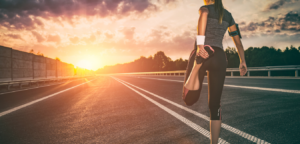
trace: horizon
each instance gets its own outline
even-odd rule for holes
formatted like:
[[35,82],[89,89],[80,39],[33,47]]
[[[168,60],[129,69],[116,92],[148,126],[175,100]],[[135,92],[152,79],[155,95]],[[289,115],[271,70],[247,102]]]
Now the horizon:
[[[162,51],[173,60],[181,58],[187,59],[191,49],[193,49],[197,23],[199,17],[198,8],[203,5],[203,0],[194,0],[190,1],[184,0],[160,1],[145,1],[141,2],[129,1],[121,1],[117,3],[102,0],[91,3],[82,1],[78,2],[70,1],[64,3],[55,1],[51,1],[48,3],[29,1],[25,3],[14,1],[0,1],[0,18],[0,45],[12,48],[18,50],[28,52],[32,49],[36,52],[40,51],[44,56],[55,59],[57,57],[67,63],[93,70],[97,70],[106,66],[131,62],[143,56],[147,57],[154,54],[158,51]],[[251,47],[260,47],[265,46],[272,47],[283,50],[291,45],[296,47],[300,46],[300,24],[299,7],[300,1],[277,1],[267,0],[262,2],[258,0],[252,1],[247,1],[223,0],[224,8],[231,12],[236,23],[239,24],[242,36],[241,40],[245,50]],[[223,44],[224,50],[228,47],[236,47],[226,31],[224,37]]]

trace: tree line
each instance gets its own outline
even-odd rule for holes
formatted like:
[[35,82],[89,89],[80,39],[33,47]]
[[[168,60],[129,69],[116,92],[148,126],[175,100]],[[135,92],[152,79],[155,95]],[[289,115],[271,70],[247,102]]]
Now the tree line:
[[[140,72],[144,72],[165,71],[186,70],[188,62],[188,60],[180,58],[173,61],[170,57],[166,56],[163,51],[159,51],[153,55],[147,56],[149,57],[142,56],[132,62],[107,66],[102,67],[104,68],[98,69],[98,73],[104,74],[113,73],[119,73]],[[248,67],[276,66],[289,65],[300,65],[300,46],[297,48],[292,45],[284,50],[278,49],[273,48],[275,47],[269,47],[265,46],[261,47],[249,47],[245,52],[245,58],[247,66]],[[238,53],[235,47],[226,47],[225,51],[228,62],[227,68],[238,68],[240,62]],[[282,75],[295,75],[295,71],[274,71],[271,76]],[[251,72],[251,76],[257,75],[261,75],[263,76],[267,75],[267,72]],[[237,72],[233,75],[239,75]]]

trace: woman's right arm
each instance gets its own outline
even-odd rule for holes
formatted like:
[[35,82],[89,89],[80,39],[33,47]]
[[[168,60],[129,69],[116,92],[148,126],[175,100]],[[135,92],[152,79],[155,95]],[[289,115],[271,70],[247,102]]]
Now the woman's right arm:
[[[247,70],[247,69],[244,53],[244,49],[241,41],[239,35],[236,35],[232,37],[232,39],[235,44],[237,48],[237,51],[239,55],[240,59],[240,74],[241,76],[246,74]],[[233,25],[229,27],[228,26],[228,30],[229,32],[236,31],[237,29],[236,25],[235,24]]]

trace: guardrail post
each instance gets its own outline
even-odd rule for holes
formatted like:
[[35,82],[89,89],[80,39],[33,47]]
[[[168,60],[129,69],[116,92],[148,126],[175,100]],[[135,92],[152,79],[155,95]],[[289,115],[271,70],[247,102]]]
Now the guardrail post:
[[250,77],[250,71],[248,71],[248,75],[246,76]]
[[268,77],[272,76],[271,75],[271,71],[269,69],[268,73]]
[[295,77],[298,77],[298,70],[295,70]]
[[231,71],[231,76],[233,76],[233,71]]

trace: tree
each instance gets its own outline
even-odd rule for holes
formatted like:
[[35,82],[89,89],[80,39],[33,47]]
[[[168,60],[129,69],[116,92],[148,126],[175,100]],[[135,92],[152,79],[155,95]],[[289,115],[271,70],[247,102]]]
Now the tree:
[[[173,61],[170,57],[167,57],[163,51],[159,51],[152,56],[152,54],[146,58],[145,56],[141,56],[137,59],[132,62],[122,64],[118,64],[111,66],[105,66],[97,71],[100,73],[114,73],[144,72],[163,71],[182,70],[186,70],[188,62],[187,58],[184,60],[180,58]],[[248,67],[274,66],[283,65],[300,65],[300,46],[297,48],[291,45],[292,46],[288,47],[283,51],[280,49],[276,49],[273,47],[261,46],[263,47],[249,47],[245,52],[245,59]],[[224,50],[227,58],[228,62],[227,68],[238,68],[240,63],[239,55],[235,47],[228,47]],[[294,75],[295,71],[286,72],[276,71],[271,73],[273,75]],[[251,75],[267,75],[267,72],[251,72]]]
[[28,52],[34,54],[34,50],[32,49]]
[[36,55],[43,56],[45,55],[39,51],[38,51]]
[[56,57],[55,60],[61,61],[60,58]]

